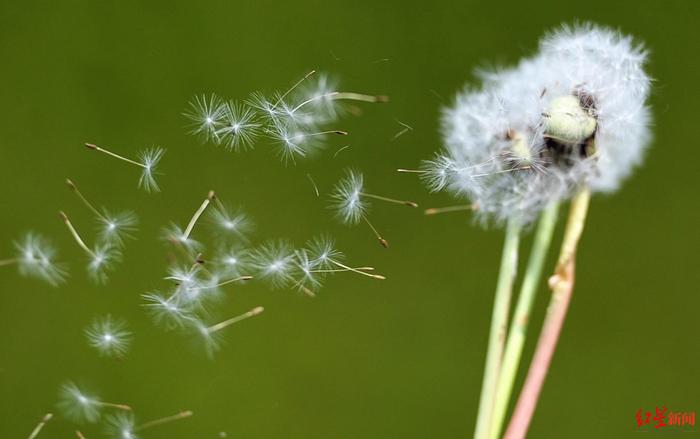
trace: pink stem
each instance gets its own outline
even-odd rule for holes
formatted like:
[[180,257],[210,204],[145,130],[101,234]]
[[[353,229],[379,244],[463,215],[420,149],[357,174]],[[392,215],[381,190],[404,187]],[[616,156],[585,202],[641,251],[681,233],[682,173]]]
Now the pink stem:
[[532,362],[514,412],[507,430],[503,439],[521,439],[525,437],[541,392],[559,337],[566,316],[574,285],[574,262],[572,258],[563,268],[562,272],[551,277],[550,282],[553,292],[552,303],[548,309],[547,314]]

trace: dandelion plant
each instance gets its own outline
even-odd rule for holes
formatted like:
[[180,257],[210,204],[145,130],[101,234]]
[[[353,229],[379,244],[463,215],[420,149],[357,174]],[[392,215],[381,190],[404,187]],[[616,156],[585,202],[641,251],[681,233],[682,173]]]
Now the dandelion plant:
[[[478,72],[483,84],[480,88],[467,87],[443,113],[444,151],[424,162],[419,170],[400,170],[418,173],[432,191],[446,189],[458,197],[469,199],[468,205],[433,209],[427,213],[473,209],[481,223],[505,225],[506,234],[493,312],[475,435],[477,439],[500,437],[526,335],[527,325],[556,221],[559,204],[571,200],[569,219],[555,273],[550,279],[551,301],[532,364],[505,438],[521,438],[525,435],[565,317],[573,286],[575,250],[582,231],[591,192],[613,192],[641,161],[649,140],[649,111],[646,105],[650,81],[643,68],[647,53],[629,37],[604,28],[588,24],[574,27],[563,27],[541,40],[539,53],[511,68]],[[518,258],[518,245],[522,231],[539,218],[539,222],[509,331],[508,321]]]

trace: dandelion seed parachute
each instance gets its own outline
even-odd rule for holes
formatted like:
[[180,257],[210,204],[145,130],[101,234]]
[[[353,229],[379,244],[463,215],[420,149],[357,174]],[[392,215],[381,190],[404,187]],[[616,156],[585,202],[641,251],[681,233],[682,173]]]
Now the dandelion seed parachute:
[[78,386],[74,383],[68,382],[61,387],[59,394],[59,400],[56,407],[61,411],[64,416],[70,420],[80,423],[86,422],[93,423],[100,419],[101,413],[101,407],[99,404],[99,399],[82,392]]
[[56,250],[47,239],[35,233],[29,232],[24,235],[21,240],[15,242],[14,244],[18,253],[16,258],[13,262],[17,262],[19,271],[22,276],[33,277],[44,281],[53,286],[57,286],[65,281],[67,273],[63,265],[55,261]]
[[123,357],[129,349],[132,339],[132,333],[127,330],[127,323],[123,320],[113,318],[109,315],[95,319],[91,325],[85,329],[85,335],[89,343],[93,348],[97,349],[100,355],[110,357]]
[[119,249],[110,244],[101,243],[103,244],[98,244],[91,250],[87,267],[88,275],[95,283],[102,284],[106,283],[108,279],[108,273],[113,269],[115,264],[121,262],[122,258],[122,254]]
[[354,225],[359,223],[367,212],[369,206],[361,197],[364,186],[364,179],[362,174],[351,170],[347,170],[345,175],[335,186],[331,196],[332,200],[332,207],[335,211],[338,218],[345,224]]
[[270,241],[263,244],[252,253],[251,267],[256,271],[256,277],[268,282],[273,288],[283,288],[289,285],[293,280],[291,273],[294,266],[294,252],[290,243],[283,240]]
[[156,175],[158,175],[157,168],[165,152],[165,148],[153,147],[139,153],[138,158],[142,165],[142,170],[138,185],[139,188],[143,188],[147,192],[160,192],[160,188],[155,178]]
[[123,211],[115,214],[111,214],[104,208],[102,214],[96,218],[99,224],[98,231],[98,239],[103,243],[107,245],[112,245],[116,247],[123,247],[125,239],[133,238],[133,233],[137,230],[138,218],[134,212],[128,211]]

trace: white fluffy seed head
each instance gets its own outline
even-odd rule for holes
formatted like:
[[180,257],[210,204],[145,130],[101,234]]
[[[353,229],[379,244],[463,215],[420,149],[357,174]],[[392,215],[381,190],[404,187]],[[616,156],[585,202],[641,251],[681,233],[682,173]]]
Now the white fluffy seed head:
[[113,318],[109,315],[94,320],[90,326],[85,329],[85,335],[88,341],[89,345],[97,349],[101,356],[122,358],[130,347],[132,339],[132,333],[128,331],[126,322],[121,319],[117,319]]
[[14,242],[17,253],[18,268],[21,275],[29,277],[33,277],[44,281],[53,286],[57,286],[65,281],[67,273],[63,265],[55,261],[56,250],[47,239],[35,233],[29,232],[24,235],[21,240]]
[[362,174],[351,170],[347,170],[345,175],[335,186],[331,195],[331,208],[335,211],[336,215],[343,223],[353,225],[359,223],[367,212],[369,206],[367,202],[362,199],[362,193],[364,189],[364,179]]
[[291,244],[283,240],[279,240],[267,242],[263,244],[252,253],[252,267],[256,272],[256,277],[268,282],[275,288],[283,288],[289,285],[293,278],[291,274],[294,267],[294,252]]
[[229,242],[233,239],[242,242],[247,242],[249,234],[254,230],[254,223],[241,209],[235,210],[225,206],[218,206],[209,211],[209,220],[217,236]]
[[137,230],[138,218],[134,212],[128,211],[119,212],[115,214],[111,214],[104,208],[101,216],[97,217],[98,225],[98,238],[102,243],[119,247],[123,247],[125,239],[133,238],[133,233]]
[[185,304],[181,303],[173,295],[167,296],[157,291],[141,295],[145,302],[143,306],[147,309],[155,324],[162,326],[167,330],[171,330],[177,328],[181,328],[194,319],[194,316],[190,307]]
[[77,423],[82,423],[86,422],[93,423],[100,419],[102,406],[99,398],[88,394],[84,392],[73,382],[67,382],[60,387],[57,408],[68,419]]
[[97,284],[105,284],[108,280],[108,273],[113,270],[114,266],[122,260],[122,254],[120,250],[111,244],[101,243],[97,243],[93,249],[88,261],[87,269],[89,277]]
[[119,412],[121,413],[116,413],[106,416],[104,431],[111,439],[137,439],[135,432],[135,420],[133,414],[128,412]]
[[440,158],[425,164],[427,184],[433,189],[447,188],[453,193],[467,196],[479,209],[482,219],[494,219],[498,222],[517,216],[526,222],[535,218],[540,210],[551,201],[569,197],[579,185],[588,185],[595,191],[614,191],[642,159],[649,140],[649,111],[646,105],[650,80],[643,70],[646,52],[627,37],[613,31],[591,25],[565,27],[548,35],[541,41],[539,54],[521,61],[515,68],[480,72],[484,84],[480,90],[468,89],[458,95],[454,105],[443,112],[443,129],[446,151]]
[[165,153],[165,149],[160,147],[154,147],[138,153],[138,159],[143,165],[141,174],[138,185],[139,188],[143,188],[147,193],[160,192],[160,188],[156,180],[156,175],[159,175],[157,168],[162,158]]

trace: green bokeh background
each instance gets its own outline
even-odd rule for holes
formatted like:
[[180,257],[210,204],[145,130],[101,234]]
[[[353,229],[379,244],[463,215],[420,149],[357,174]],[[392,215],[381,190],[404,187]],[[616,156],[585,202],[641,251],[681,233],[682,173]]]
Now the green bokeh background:
[[[86,384],[107,400],[131,403],[141,421],[192,408],[194,418],[143,433],[148,438],[216,438],[220,431],[232,438],[381,438],[470,437],[474,425],[502,233],[477,227],[462,213],[429,218],[405,207],[376,204],[371,217],[393,244],[389,251],[379,247],[364,227],[348,228],[334,222],[324,197],[317,198],[305,174],[310,173],[325,192],[348,165],[362,170],[372,191],[416,200],[425,206],[450,204],[447,195],[428,195],[415,177],[395,174],[396,167],[412,167],[439,147],[438,118],[440,109],[483,63],[511,63],[534,50],[539,36],[559,23],[582,19],[617,27],[644,40],[651,51],[655,140],[644,166],[613,196],[596,196],[580,251],[578,283],[569,316],[530,431],[533,438],[636,438],[634,415],[637,409],[700,410],[699,360],[698,191],[697,49],[699,8],[697,2],[589,1],[578,4],[563,2],[403,2],[348,1],[244,2],[222,1],[66,2],[4,1],[0,4],[0,125],[0,211],[0,257],[12,252],[12,240],[28,229],[50,235],[73,270],[69,283],[57,289],[18,276],[11,267],[0,271],[0,438],[25,438],[40,416],[53,409],[59,385],[69,378]],[[226,200],[243,206],[257,221],[257,240],[284,236],[300,244],[321,231],[331,232],[352,262],[377,266],[390,279],[381,283],[351,276],[334,276],[315,300],[255,284],[234,291],[217,312],[223,318],[262,304],[267,312],[226,332],[227,345],[212,361],[182,338],[155,328],[140,307],[140,293],[163,284],[166,248],[158,239],[159,228],[170,220],[185,222],[210,188]],[[182,111],[193,94],[212,91],[229,98],[244,98],[250,91],[282,89],[312,68],[338,75],[345,89],[390,94],[390,104],[363,107],[363,116],[345,118],[337,126],[352,133],[315,159],[285,168],[265,146],[241,155],[202,145],[185,133]],[[125,260],[107,286],[95,286],[86,279],[82,256],[59,221],[57,210],[64,209],[86,231],[92,218],[62,183],[67,176],[75,180],[87,195],[107,207],[136,209],[142,219],[137,241],[126,247]],[[108,313],[128,319],[135,336],[133,348],[123,362],[98,358],[85,342],[81,331],[96,316]],[[84,141],[107,145],[128,155],[150,144],[166,146],[160,195],[136,190],[137,170],[82,148]],[[57,416],[40,436],[47,438],[71,438],[76,427]],[[533,321],[540,323],[547,298],[544,284]],[[102,436],[100,425],[81,428],[88,438]],[[400,120],[414,129],[392,141]],[[535,337],[530,337],[524,362],[529,363]],[[333,159],[333,151],[346,143],[352,146]]]

